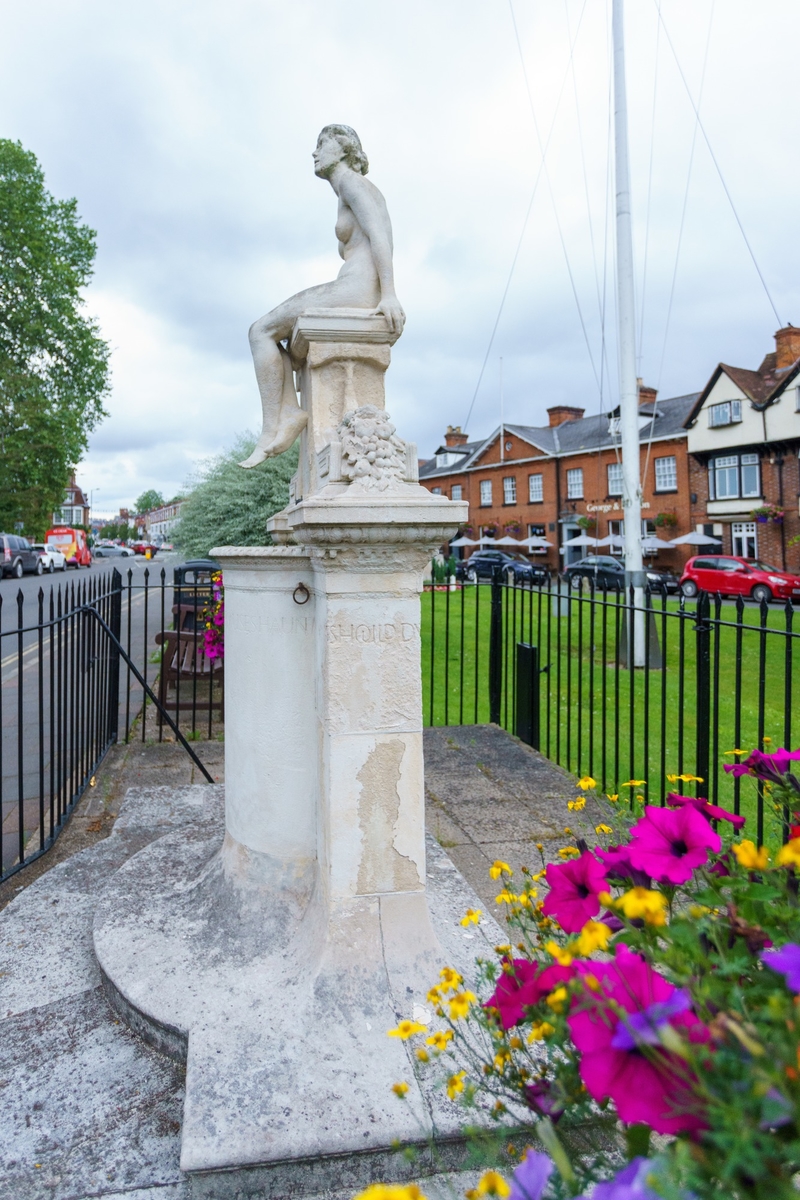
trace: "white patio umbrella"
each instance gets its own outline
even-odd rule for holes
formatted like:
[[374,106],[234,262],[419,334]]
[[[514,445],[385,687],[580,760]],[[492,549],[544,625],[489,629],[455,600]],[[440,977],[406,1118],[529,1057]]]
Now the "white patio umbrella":
[[565,541],[562,548],[574,546],[580,547],[595,548],[602,544],[600,540],[596,538],[581,534]]
[[604,546],[615,549],[624,549],[624,539],[622,536],[614,534],[610,534],[605,537],[598,540],[597,545],[600,546]]
[[651,554],[657,552],[662,548],[670,548],[672,543],[663,539],[661,539],[654,535],[650,535],[642,538],[642,552]]
[[691,531],[691,532],[671,540],[669,544],[673,546],[684,545],[704,546],[705,545],[722,545],[722,540],[697,531]]
[[491,540],[494,545],[503,546],[512,546],[519,549],[524,543],[508,535],[498,539],[497,538],[491,539]]
[[522,544],[530,547],[531,548],[550,548],[553,544],[545,539],[536,535],[533,535],[523,540]]
[[463,536],[450,542],[451,547],[475,546],[480,545],[480,541]]

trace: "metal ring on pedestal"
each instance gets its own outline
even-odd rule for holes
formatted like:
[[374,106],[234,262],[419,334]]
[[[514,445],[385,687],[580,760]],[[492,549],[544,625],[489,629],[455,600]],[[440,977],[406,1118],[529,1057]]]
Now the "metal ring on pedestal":
[[307,603],[310,598],[310,592],[306,585],[302,582],[294,589],[293,596],[294,602],[299,605],[303,605]]

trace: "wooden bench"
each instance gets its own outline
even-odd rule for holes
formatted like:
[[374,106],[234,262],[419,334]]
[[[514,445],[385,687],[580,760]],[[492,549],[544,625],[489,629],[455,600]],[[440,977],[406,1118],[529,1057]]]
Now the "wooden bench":
[[[203,630],[166,630],[155,635],[155,642],[163,647],[159,681],[158,698],[164,709],[205,711],[218,709],[222,718],[224,711],[224,675],[222,658],[209,658],[205,655]],[[218,690],[218,699],[214,698],[214,690]]]

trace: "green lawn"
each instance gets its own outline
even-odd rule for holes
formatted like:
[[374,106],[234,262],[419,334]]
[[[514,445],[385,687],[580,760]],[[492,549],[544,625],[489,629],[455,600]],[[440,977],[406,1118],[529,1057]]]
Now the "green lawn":
[[[697,746],[696,602],[688,603],[683,617],[677,600],[654,600],[653,634],[664,657],[664,669],[635,670],[632,695],[630,672],[617,664],[617,645],[624,642],[622,608],[612,596],[605,605],[578,593],[559,597],[515,588],[503,588],[503,667],[501,725],[515,731],[515,644],[523,640],[540,648],[541,685],[540,747],[544,754],[574,773],[593,775],[604,792],[619,792],[621,783],[632,778],[648,780],[642,791],[652,803],[661,801],[667,790],[692,791],[687,785],[667,783],[667,773],[695,773]],[[724,603],[711,635],[711,693],[708,725],[710,748],[709,795],[720,803],[756,815],[756,792],[751,780],[735,781],[722,770],[722,763],[736,760],[723,752],[758,745],[760,735],[771,739],[764,748],[797,744],[800,725],[800,679],[793,667],[800,627],[781,606],[770,606],[764,627],[759,609],[748,605],[738,619],[735,605]],[[483,723],[490,720],[488,679],[491,587],[470,586],[456,592],[426,591],[422,598],[423,691],[425,721],[428,725]]]

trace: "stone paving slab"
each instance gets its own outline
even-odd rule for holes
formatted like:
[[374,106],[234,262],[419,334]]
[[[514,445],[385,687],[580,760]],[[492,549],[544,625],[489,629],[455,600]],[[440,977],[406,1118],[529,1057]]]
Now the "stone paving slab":
[[564,832],[567,827],[593,844],[594,827],[608,815],[599,803],[590,797],[582,813],[570,812],[566,804],[580,794],[574,777],[495,725],[432,727],[424,732],[426,806],[426,826],[482,900],[486,910],[502,920],[502,911],[493,903],[499,886],[489,876],[488,869],[497,858],[506,862],[516,871],[525,864],[538,871],[541,859],[535,843],[542,843],[545,861],[556,859],[558,850],[571,839]]

